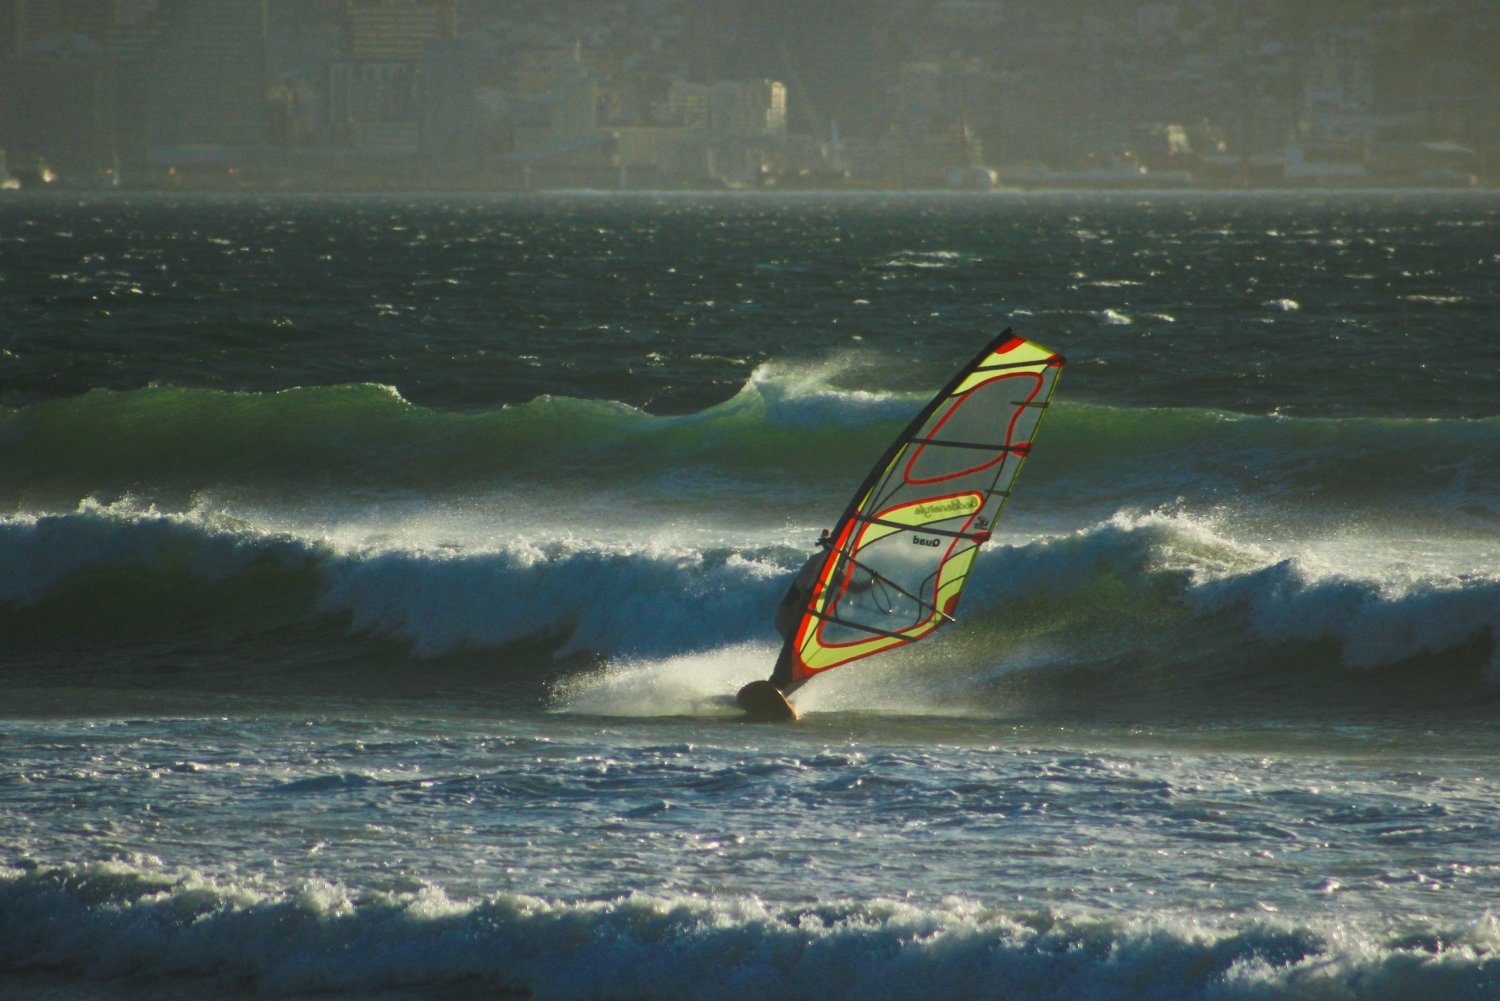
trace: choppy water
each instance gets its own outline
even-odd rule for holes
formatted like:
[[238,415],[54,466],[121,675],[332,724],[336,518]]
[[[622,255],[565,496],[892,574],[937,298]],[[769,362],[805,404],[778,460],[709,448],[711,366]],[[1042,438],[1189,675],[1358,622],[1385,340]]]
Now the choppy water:
[[[1493,752],[1500,701],[1500,199],[1492,195],[1191,196],[308,198],[8,198],[0,208],[0,996],[720,998],[1500,998],[1500,769]],[[795,568],[888,440],[953,369],[1005,325],[1069,356],[1056,402],[954,629],[932,642],[820,678],[800,692],[801,726],[740,724],[724,697],[771,666],[771,611]]]

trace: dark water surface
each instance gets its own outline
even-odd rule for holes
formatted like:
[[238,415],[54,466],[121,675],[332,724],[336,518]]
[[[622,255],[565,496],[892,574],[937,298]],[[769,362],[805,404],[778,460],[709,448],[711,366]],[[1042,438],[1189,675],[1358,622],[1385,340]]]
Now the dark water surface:
[[[0,206],[0,995],[651,998],[1500,998],[1500,773],[1493,752],[1500,697],[1500,196],[1377,193],[1277,195],[290,197],[8,197]],[[820,678],[797,695],[807,721],[792,729],[741,725],[725,701],[774,659],[770,613],[796,567],[886,443],[953,369],[1006,325],[1070,358],[1053,409],[954,628],[931,642]]]
[[661,413],[697,412],[734,394],[755,367],[775,358],[800,364],[858,347],[879,353],[893,380],[926,390],[956,353],[1006,322],[1068,342],[1076,399],[1129,405],[1195,407],[1332,416],[1490,416],[1497,347],[1485,328],[1500,300],[1494,239],[1500,205],[1491,195],[937,196],[402,198],[11,199],[0,210],[6,323],[0,402],[17,406],[101,388],[134,389],[150,384],[257,391],[369,381],[394,386],[412,403],[439,409],[485,410],[547,394],[616,400]]

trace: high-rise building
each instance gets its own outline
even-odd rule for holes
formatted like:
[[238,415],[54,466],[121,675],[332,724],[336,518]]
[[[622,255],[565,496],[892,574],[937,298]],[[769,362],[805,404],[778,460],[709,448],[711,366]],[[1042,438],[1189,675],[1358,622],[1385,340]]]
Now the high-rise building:
[[678,80],[669,86],[666,105],[663,109],[663,118],[672,124],[690,128],[699,128],[707,126],[709,119],[709,107],[712,88],[708,84],[686,82]]
[[786,88],[782,83],[772,80],[742,81],[720,81],[710,88],[709,113],[709,124],[711,128],[748,139],[784,139],[786,131]]
[[364,152],[391,155],[411,155],[417,151],[420,139],[420,76],[423,52],[430,43],[454,40],[457,31],[456,0],[346,0],[343,11],[344,55],[330,67],[329,106],[336,142]]
[[158,6],[158,0],[113,0],[116,10],[115,20],[118,25],[128,26],[137,24],[150,18],[156,14]]
[[21,34],[21,0],[0,0],[0,62],[14,55],[19,47]]
[[447,167],[470,168],[477,152],[479,117],[476,91],[484,60],[471,46],[459,39],[441,39],[428,42],[419,70],[419,92],[420,146],[425,160]]
[[814,5],[801,0],[715,0],[685,5],[687,61],[690,76],[697,82],[767,78],[785,81],[803,124],[827,139],[836,121],[847,131],[872,132],[884,128],[884,68],[876,42],[884,4],[868,0],[822,0]]

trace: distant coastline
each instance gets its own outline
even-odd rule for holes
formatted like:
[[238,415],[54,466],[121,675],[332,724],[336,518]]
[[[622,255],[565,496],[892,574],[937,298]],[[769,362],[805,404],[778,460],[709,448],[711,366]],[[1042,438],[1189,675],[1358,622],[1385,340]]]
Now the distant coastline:
[[1490,192],[1500,190],[1499,184],[1477,178],[1455,179],[1386,177],[1305,179],[1268,182],[1205,181],[1157,175],[1112,179],[1058,172],[1056,176],[1034,175],[1012,180],[1003,179],[988,187],[866,181],[769,177],[763,184],[620,184],[607,177],[538,178],[526,183],[505,177],[446,178],[366,175],[355,178],[304,178],[183,176],[138,183],[13,183],[0,189],[0,198],[25,194],[258,193],[310,194],[553,194],[575,192],[606,194],[948,194],[991,195],[1057,193],[1352,193],[1390,191],[1407,192]]

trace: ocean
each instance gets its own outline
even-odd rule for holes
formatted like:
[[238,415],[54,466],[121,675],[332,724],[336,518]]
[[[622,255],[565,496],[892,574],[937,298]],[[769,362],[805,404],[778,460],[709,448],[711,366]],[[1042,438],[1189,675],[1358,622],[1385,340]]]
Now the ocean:
[[[546,1001],[1500,999],[1500,196],[1494,193],[558,194],[484,196],[21,194],[0,196],[0,998],[542,999]],[[949,375],[1006,327],[1068,357],[1052,407],[953,625],[926,642],[821,675],[797,693],[798,725],[747,724],[730,704],[736,687],[771,671],[778,598],[884,447]]]

